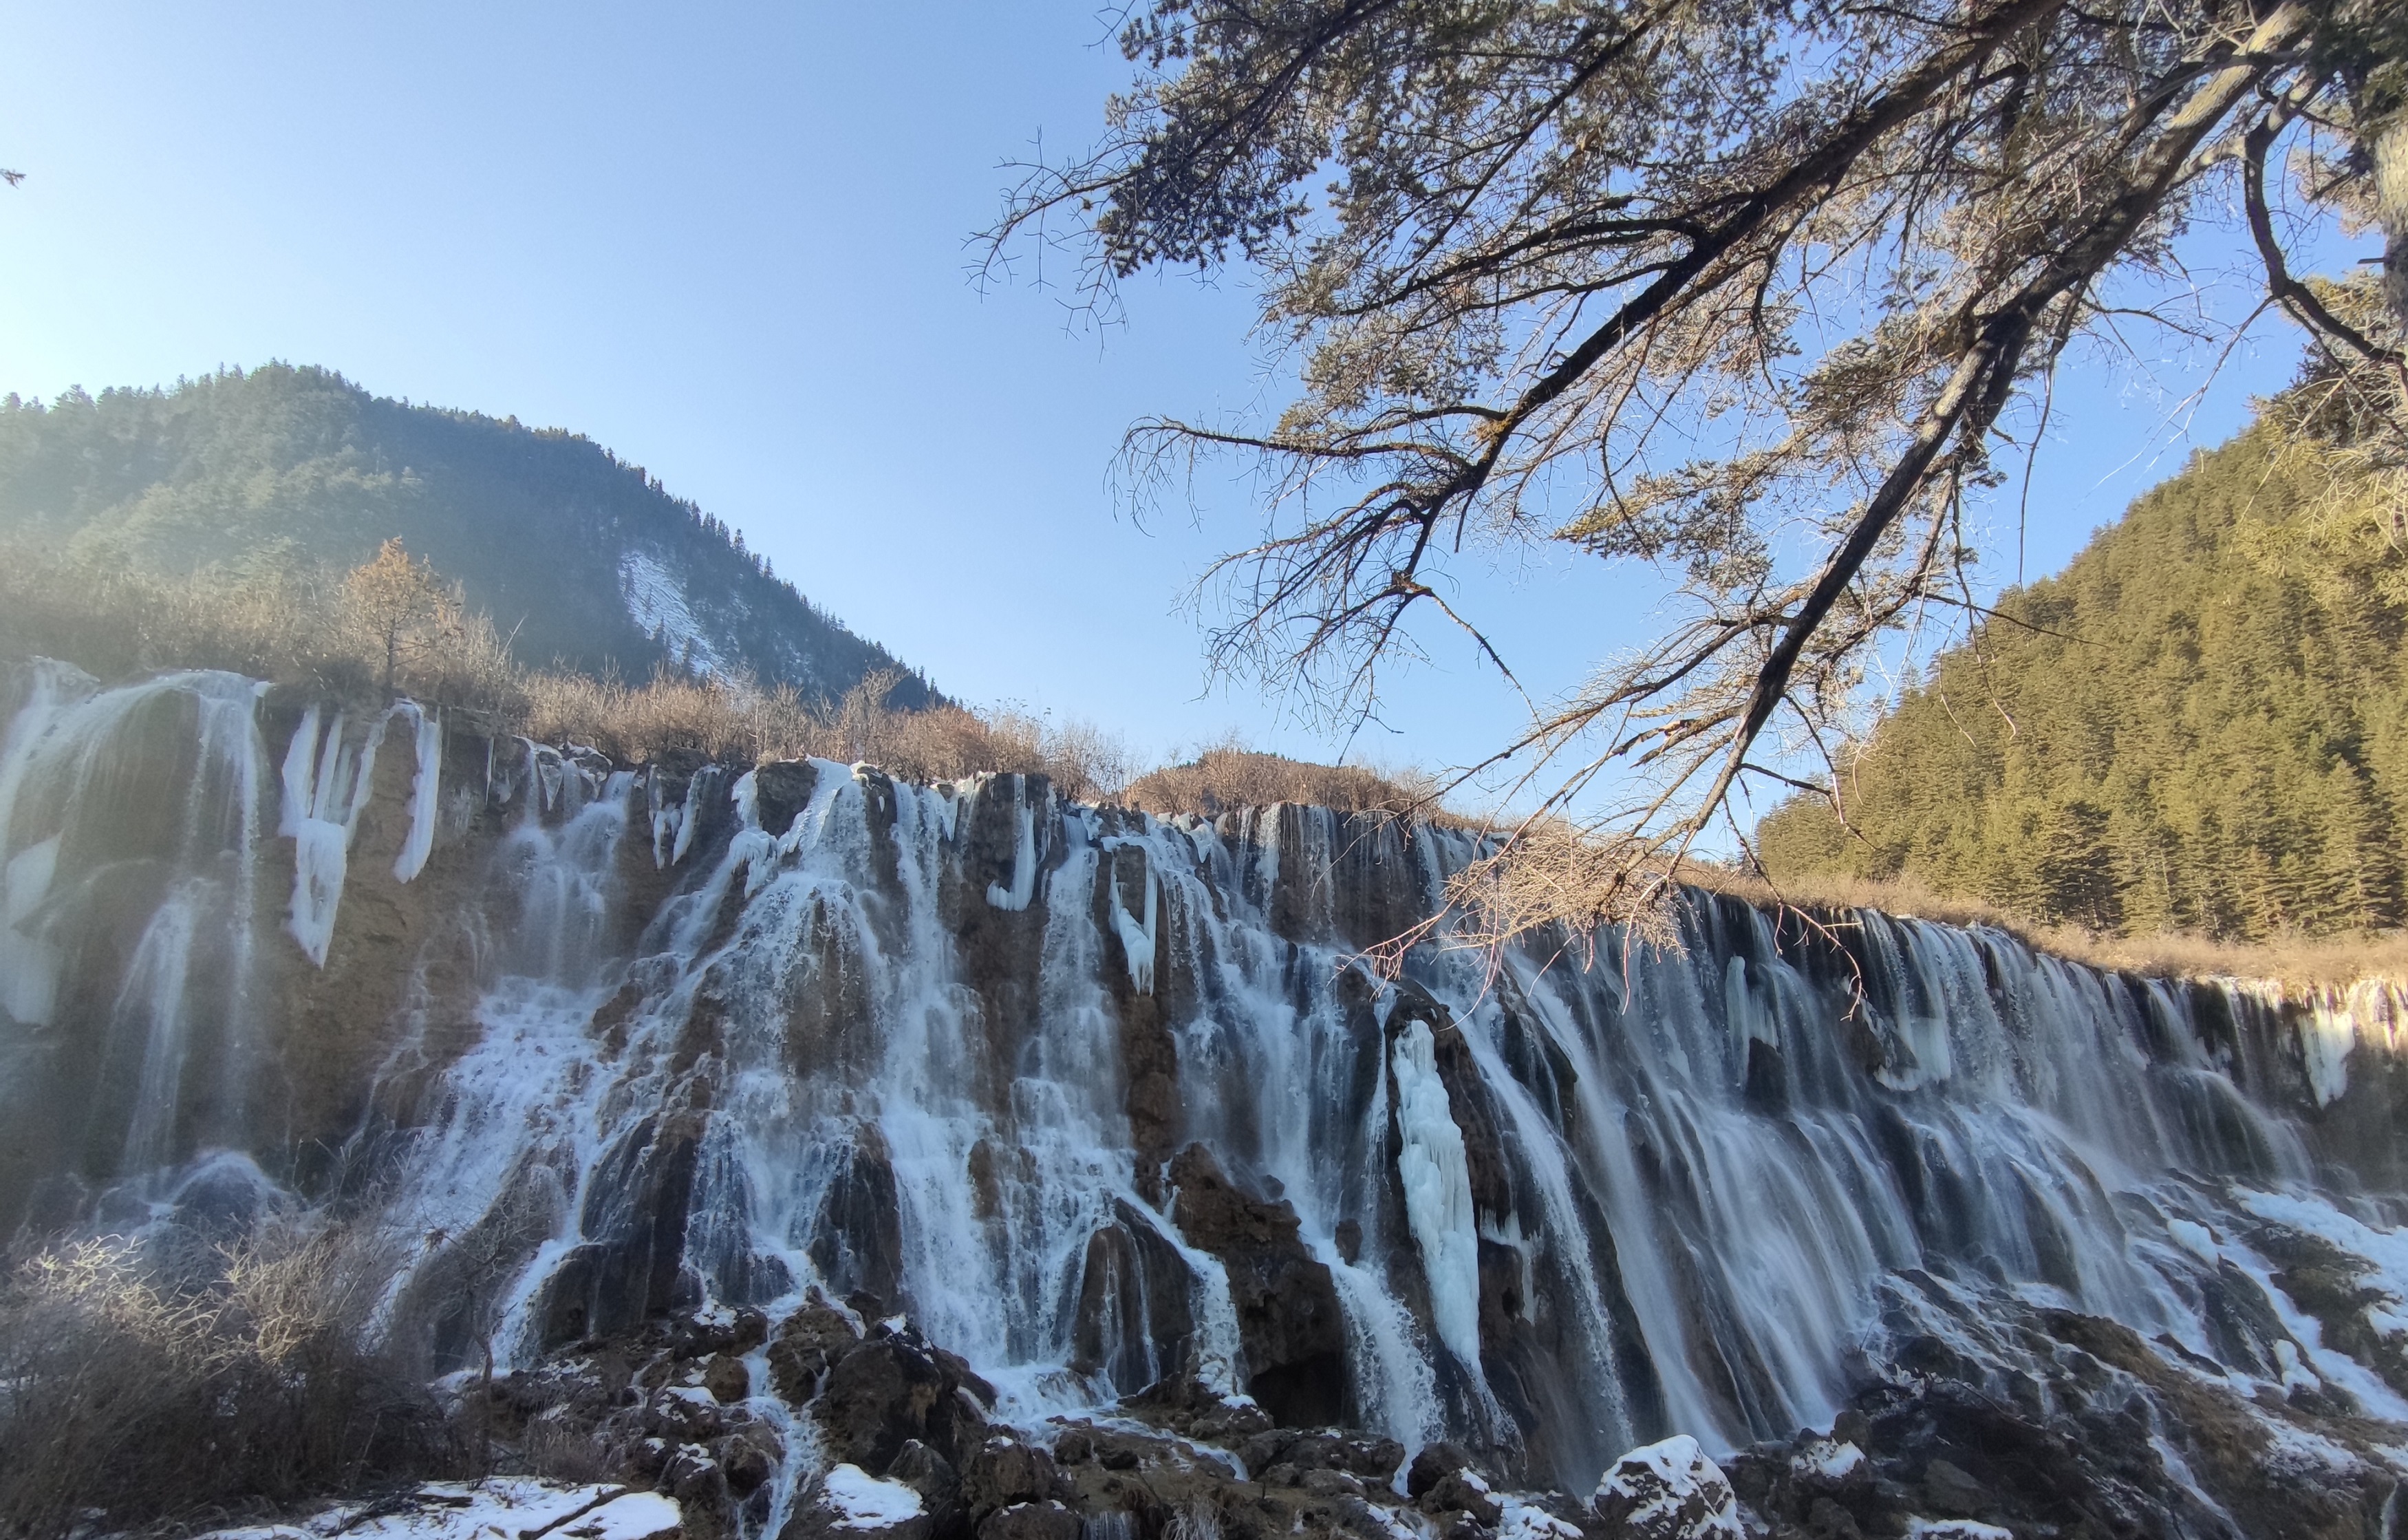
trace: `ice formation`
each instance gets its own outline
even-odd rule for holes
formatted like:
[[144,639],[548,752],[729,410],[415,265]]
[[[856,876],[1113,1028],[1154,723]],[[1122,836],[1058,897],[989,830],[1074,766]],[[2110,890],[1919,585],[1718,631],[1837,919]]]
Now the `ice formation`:
[[1433,1035],[1426,1022],[1410,1020],[1395,1043],[1392,1063],[1397,1088],[1397,1120],[1401,1141],[1398,1168],[1410,1223],[1429,1285],[1432,1313],[1440,1337],[1465,1363],[1477,1364],[1480,1359],[1477,1239],[1463,1135],[1452,1116],[1445,1086],[1436,1068]]

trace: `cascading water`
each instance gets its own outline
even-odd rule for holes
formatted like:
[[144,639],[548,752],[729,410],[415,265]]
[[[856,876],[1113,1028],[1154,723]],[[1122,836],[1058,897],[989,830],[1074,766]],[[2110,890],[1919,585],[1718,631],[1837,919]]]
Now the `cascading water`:
[[[787,1309],[813,1291],[863,1316],[901,1314],[996,1386],[999,1415],[1027,1423],[1190,1374],[1290,1424],[1342,1422],[1419,1444],[1463,1439],[1531,1480],[1586,1488],[1622,1449],[1678,1431],[1721,1449],[1830,1422],[1869,1373],[1930,1346],[2014,1374],[2014,1310],[2065,1311],[2118,1321],[2240,1387],[2315,1388],[2372,1417],[2408,1419],[2383,1366],[2329,1343],[2248,1237],[2270,1222],[2378,1260],[2379,1317],[2408,1334],[2398,1059],[2391,994],[2291,1004],[2247,986],[2135,981],[2038,956],[2005,935],[1862,914],[1838,930],[1693,894],[1678,951],[1555,942],[1493,957],[1425,943],[1383,981],[1358,951],[1420,921],[1476,847],[1469,835],[1283,805],[1206,822],[1069,806],[1016,776],[926,789],[832,762],[615,769],[588,752],[448,738],[431,712],[297,710],[230,675],[176,675],[110,691],[46,665],[22,672],[0,764],[5,1113],[66,1107],[0,1170],[8,1224],[103,1223],[120,1188],[170,1206],[192,1173],[245,1158],[291,1202],[362,1193],[412,1255],[387,1317],[441,1373],[494,1355],[517,1364],[674,1310]],[[789,1437],[770,1524],[818,1456],[781,1409]],[[411,728],[415,760],[380,770],[377,750],[396,715]]]

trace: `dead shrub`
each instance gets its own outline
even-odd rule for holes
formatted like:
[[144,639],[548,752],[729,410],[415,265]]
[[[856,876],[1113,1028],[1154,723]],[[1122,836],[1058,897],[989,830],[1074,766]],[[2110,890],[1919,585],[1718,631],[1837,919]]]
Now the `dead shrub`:
[[0,1290],[0,1533],[33,1540],[56,1540],[101,1517],[115,1530],[461,1469],[460,1453],[432,1396],[374,1347],[374,1316],[394,1259],[361,1232],[323,1221],[272,1220],[247,1241],[175,1249],[109,1237],[43,1251],[22,1264]]

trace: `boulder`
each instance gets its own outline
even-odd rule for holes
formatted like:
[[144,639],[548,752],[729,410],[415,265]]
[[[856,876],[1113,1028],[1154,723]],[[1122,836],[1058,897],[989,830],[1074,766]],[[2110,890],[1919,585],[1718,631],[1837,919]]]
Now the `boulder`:
[[813,1408],[826,1432],[830,1453],[869,1471],[884,1472],[908,1442],[919,1440],[956,1467],[985,1440],[985,1418],[970,1387],[985,1388],[951,1355],[930,1350],[911,1334],[896,1332],[877,1336],[852,1348],[829,1371]]
[[989,1514],[977,1527],[977,1540],[1080,1540],[1082,1525],[1078,1514],[1059,1501],[1019,1503]]
[[1592,1508],[1610,1530],[1634,1540],[1744,1540],[1738,1500],[1724,1474],[1691,1435],[1680,1434],[1626,1453],[1603,1476],[1592,1500]]
[[796,1509],[780,1533],[779,1540],[928,1540],[934,1530],[934,1520],[919,1492],[900,1481],[879,1479],[849,1461],[831,1468]]
[[773,1389],[789,1404],[799,1405],[817,1394],[822,1381],[833,1363],[858,1344],[862,1335],[849,1317],[816,1295],[781,1324],[767,1354]]
[[953,1532],[962,1509],[962,1481],[953,1464],[924,1444],[913,1439],[906,1443],[888,1467],[887,1479],[900,1482],[919,1492],[939,1535]]
[[1067,1495],[1068,1488],[1061,1479],[1053,1456],[1043,1449],[1006,1433],[988,1438],[962,1465],[961,1496],[973,1523],[982,1523],[990,1514],[1012,1505],[1039,1502]]
[[1414,1457],[1407,1475],[1407,1493],[1414,1499],[1422,1498],[1443,1478],[1473,1465],[1472,1454],[1461,1445],[1446,1440],[1440,1440],[1425,1446]]
[[1416,1501],[1423,1512],[1433,1515],[1456,1514],[1465,1516],[1492,1530],[1502,1520],[1502,1508],[1492,1496],[1486,1481],[1475,1471],[1466,1468],[1442,1475]]
[[751,1393],[751,1376],[749,1368],[740,1358],[724,1353],[712,1356],[702,1374],[702,1384],[721,1403],[734,1403],[747,1399]]
[[773,1431],[764,1424],[753,1421],[715,1442],[710,1447],[732,1496],[740,1501],[764,1486],[774,1475],[782,1452]]
[[1991,1510],[1996,1502],[1988,1488],[1961,1467],[1947,1459],[1935,1457],[1928,1462],[1922,1483],[1922,1497],[1932,1513],[1946,1518],[1972,1518]]

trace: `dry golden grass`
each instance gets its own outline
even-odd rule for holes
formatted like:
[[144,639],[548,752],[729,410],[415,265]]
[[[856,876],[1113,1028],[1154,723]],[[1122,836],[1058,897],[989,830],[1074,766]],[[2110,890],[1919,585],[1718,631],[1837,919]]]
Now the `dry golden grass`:
[[805,700],[790,687],[661,672],[641,684],[518,666],[485,615],[466,612],[432,573],[409,567],[396,548],[380,560],[404,569],[414,585],[407,605],[390,601],[356,573],[347,580],[205,572],[166,578],[99,555],[68,556],[28,541],[0,542],[0,656],[57,655],[107,679],[173,668],[218,668],[350,698],[380,694],[390,669],[392,685],[423,702],[465,713],[479,727],[554,742],[580,742],[633,763],[676,749],[733,760],[811,756],[877,764],[906,779],[935,782],[996,771],[1042,772],[1073,799],[1101,801],[1127,782],[1128,754],[1111,736],[1082,723],[1058,728],[1014,712],[977,713],[952,703],[915,713],[885,704],[900,674],[875,675],[828,709]]
[[2005,931],[2041,951],[2101,969],[2162,977],[2218,976],[2273,981],[2291,988],[2342,986],[2371,977],[2408,978],[2408,932],[2388,931],[2241,944],[2179,931],[2125,938],[2074,928],[2039,925],[1978,901],[1937,894],[1920,882],[1831,878],[1775,885],[1759,877],[1707,863],[1691,863],[1681,871],[1682,880],[1766,907],[1782,906],[1824,913],[1861,908],[1963,927],[1985,927]]
[[1363,767],[1320,765],[1225,743],[1205,750],[1190,762],[1159,768],[1130,782],[1119,799],[1128,806],[1158,813],[1191,813],[1208,818],[1243,807],[1283,801],[1326,806],[1343,812],[1377,812],[1439,816],[1436,782],[1417,772],[1383,774]]

